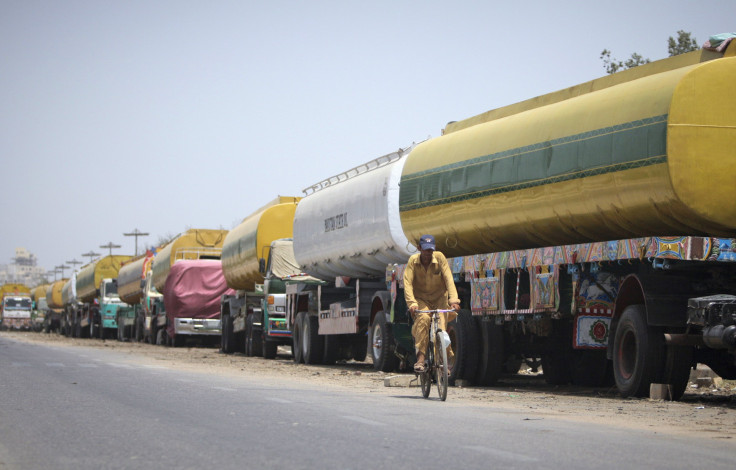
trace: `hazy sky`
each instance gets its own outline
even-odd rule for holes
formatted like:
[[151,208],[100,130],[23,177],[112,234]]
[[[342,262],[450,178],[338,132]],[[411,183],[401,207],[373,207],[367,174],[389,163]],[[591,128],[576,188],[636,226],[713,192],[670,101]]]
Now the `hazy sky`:
[[111,241],[122,246],[115,254],[134,254],[134,238],[121,235],[136,228],[152,235],[139,239],[139,247],[191,228],[234,228],[243,218],[279,195],[300,196],[303,188],[372,159],[438,134],[446,123],[602,76],[605,72],[599,54],[605,47],[621,60],[636,52],[653,60],[667,57],[667,38],[682,30],[691,32],[701,46],[712,34],[736,31],[736,1],[711,2],[678,0],[544,1],[312,1],[0,0],[0,147],[2,210],[0,229],[0,264],[11,262],[15,247],[27,247],[47,270],[92,250],[107,253],[99,247]]

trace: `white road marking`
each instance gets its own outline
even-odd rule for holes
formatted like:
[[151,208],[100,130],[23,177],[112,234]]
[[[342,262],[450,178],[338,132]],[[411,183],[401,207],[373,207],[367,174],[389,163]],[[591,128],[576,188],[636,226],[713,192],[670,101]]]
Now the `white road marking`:
[[376,421],[357,416],[343,416],[343,418],[363,424],[375,426],[383,426],[386,424]]
[[483,446],[463,446],[465,449],[477,452],[507,459],[509,460],[527,462],[536,462],[540,460],[540,459],[523,454],[506,451]]
[[288,404],[293,403],[292,401],[284,399],[273,397],[266,397],[267,400],[279,403]]

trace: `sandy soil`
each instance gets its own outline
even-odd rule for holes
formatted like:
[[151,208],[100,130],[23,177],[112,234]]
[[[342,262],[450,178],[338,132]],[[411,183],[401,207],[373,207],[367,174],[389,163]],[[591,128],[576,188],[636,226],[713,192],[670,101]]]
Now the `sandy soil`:
[[[716,377],[715,384],[698,387],[692,382],[680,403],[636,398],[621,398],[614,387],[600,388],[548,386],[541,375],[524,366],[519,374],[504,376],[495,387],[451,387],[447,399],[455,405],[465,403],[521,413],[525,419],[542,419],[552,417],[578,421],[594,422],[661,433],[694,436],[710,439],[725,440],[736,446],[736,381],[722,381]],[[132,363],[155,364],[176,369],[223,375],[256,374],[268,380],[288,380],[321,387],[347,388],[354,393],[382,394],[387,396],[420,395],[420,389],[413,387],[386,387],[383,380],[391,374],[375,372],[370,363],[343,362],[333,366],[294,364],[288,348],[280,348],[278,357],[274,360],[245,356],[241,354],[224,355],[215,347],[195,347],[169,348],[139,343],[66,338],[55,334],[2,331],[0,336],[31,343],[41,343],[56,346],[82,346],[92,348],[112,349],[129,354]],[[430,398],[437,398],[436,390],[432,389]]]

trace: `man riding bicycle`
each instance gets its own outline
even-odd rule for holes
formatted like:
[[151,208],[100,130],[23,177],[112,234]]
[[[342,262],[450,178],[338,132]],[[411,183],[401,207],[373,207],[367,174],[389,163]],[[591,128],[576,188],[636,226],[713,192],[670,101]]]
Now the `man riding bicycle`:
[[[435,251],[435,241],[433,235],[423,235],[419,242],[420,253],[415,254],[410,257],[404,272],[404,289],[405,299],[410,313],[414,321],[412,328],[412,335],[414,339],[417,359],[413,369],[417,372],[425,372],[425,362],[431,318],[429,313],[417,311],[422,310],[446,309],[459,310],[460,303],[450,267],[445,256],[441,252]],[[456,312],[440,313],[439,328],[446,332],[446,324],[458,316]],[[448,347],[448,358],[452,356],[452,349]]]

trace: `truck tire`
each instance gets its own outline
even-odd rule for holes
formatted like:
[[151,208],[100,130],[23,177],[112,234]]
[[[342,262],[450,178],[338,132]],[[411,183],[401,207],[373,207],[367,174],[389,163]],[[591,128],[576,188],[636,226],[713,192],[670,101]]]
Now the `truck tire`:
[[366,360],[368,347],[367,334],[360,334],[353,337],[352,342],[352,357],[355,361],[362,362]]
[[[252,343],[252,355],[258,357],[262,356],[263,350],[264,335],[263,324],[263,314],[253,314],[253,316],[251,332],[252,336],[251,345]],[[256,324],[260,322],[260,326]]]
[[662,382],[670,385],[670,398],[675,401],[679,400],[683,395],[689,381],[690,373],[694,361],[693,356],[694,351],[692,347],[688,346],[684,346],[666,345],[664,375]]
[[394,340],[391,325],[387,322],[385,312],[378,312],[375,317],[369,335],[370,347],[369,347],[375,371],[391,372],[396,368],[397,362],[397,358],[394,352]]
[[226,354],[234,353],[233,318],[227,313],[222,313],[221,326],[222,329],[221,334],[221,351]]
[[260,356],[262,352],[262,331],[255,325],[256,321],[255,314],[251,313],[246,316],[245,341],[245,355],[249,357]]
[[292,338],[292,351],[294,362],[298,364],[303,362],[303,349],[302,342],[303,342],[302,335],[303,337],[302,331],[304,319],[306,312],[297,313],[293,327]]
[[303,333],[303,359],[305,364],[320,364],[324,353],[324,337],[318,334],[318,330],[319,326],[318,317],[314,315],[306,315],[302,318],[304,322],[302,331]]
[[626,306],[616,328],[613,349],[613,369],[616,386],[623,397],[636,396],[641,397],[648,396],[651,383],[658,383],[662,375],[662,367],[664,359],[664,346],[663,331],[659,328],[648,326],[646,320],[646,312],[643,304]]
[[325,335],[324,340],[324,352],[323,356],[322,363],[328,365],[334,365],[339,358],[341,349],[343,343],[343,339],[342,335]]
[[262,345],[262,354],[265,359],[274,359],[277,354],[278,342],[268,340],[264,338]]
[[598,387],[604,384],[609,369],[605,350],[572,350],[570,357],[570,377],[573,384],[579,386]]
[[478,364],[478,368],[475,381],[479,385],[489,386],[495,384],[502,373],[505,361],[503,329],[493,321],[479,320],[481,335],[481,353]]
[[158,344],[157,342],[158,334],[158,330],[155,323],[155,317],[151,319],[150,333],[148,338],[149,344],[154,345]]
[[448,358],[450,370],[449,379],[452,385],[456,379],[464,379],[473,380],[476,376],[478,364],[479,348],[479,344],[478,331],[475,326],[475,322],[470,312],[466,310],[462,310],[458,312],[458,317],[447,325],[447,332],[451,340],[454,356],[453,360]]

